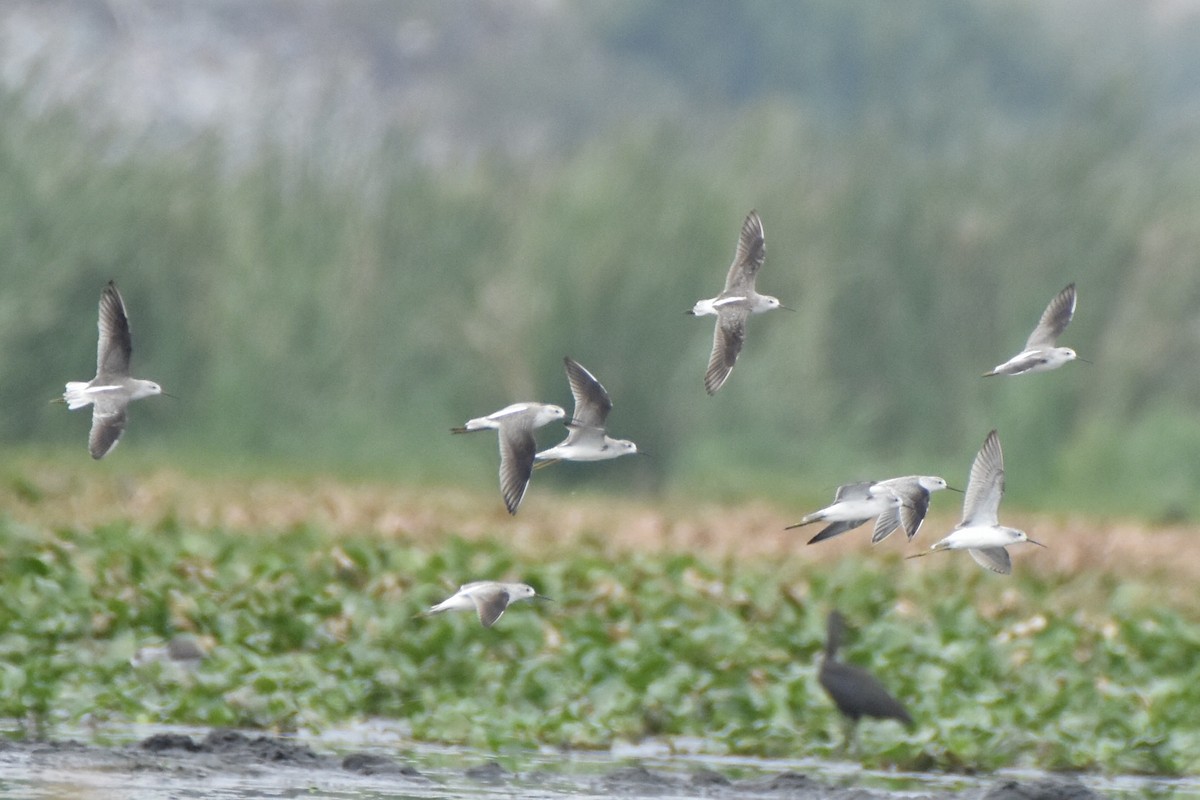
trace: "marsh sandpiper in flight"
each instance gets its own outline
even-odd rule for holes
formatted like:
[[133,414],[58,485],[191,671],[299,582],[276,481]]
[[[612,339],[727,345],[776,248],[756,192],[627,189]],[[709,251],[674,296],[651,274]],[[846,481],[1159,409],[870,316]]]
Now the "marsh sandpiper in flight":
[[510,604],[521,600],[537,598],[547,600],[551,599],[537,593],[530,585],[522,583],[487,581],[478,581],[462,585],[454,595],[423,612],[418,616],[429,616],[447,611],[473,609],[477,612],[480,622],[485,628],[489,628],[499,619]]
[[[1001,574],[1011,574],[1011,560],[1005,546],[1022,542],[1045,546],[1027,537],[1024,531],[998,525],[998,509],[1004,490],[1004,476],[1003,455],[997,431],[993,429],[987,436],[972,465],[968,484],[965,494],[962,520],[949,535],[932,545],[931,552],[949,550],[966,549],[977,563],[988,569]],[[914,558],[932,554],[928,552],[909,556]]]
[[498,431],[500,458],[500,488],[509,514],[515,514],[527,489],[537,451],[534,429],[565,418],[565,412],[560,406],[530,402],[523,402],[510,405],[485,417],[471,419],[463,426],[450,429],[454,433],[466,433],[490,429]]
[[1053,370],[1078,357],[1072,348],[1055,346],[1058,339],[1072,319],[1076,305],[1076,293],[1075,284],[1071,283],[1061,290],[1049,304],[1027,341],[1023,350],[1007,361],[984,373],[984,377],[999,375],[1015,375]]
[[898,528],[903,526],[909,541],[915,536],[927,512],[931,492],[949,488],[941,477],[914,475],[880,481],[864,481],[838,486],[833,504],[806,516],[798,523],[787,528],[792,529],[817,522],[830,523],[807,543],[812,544],[832,538],[862,525],[872,517],[878,516],[872,539],[873,544],[881,541]]
[[742,348],[749,316],[778,308],[787,308],[775,297],[759,294],[755,288],[757,274],[765,260],[765,239],[761,219],[756,211],[751,211],[743,222],[734,258],[728,272],[724,288],[715,298],[698,300],[687,313],[697,316],[717,315],[712,352],[705,378],[705,388],[710,395],[718,391],[729,377]]
[[91,404],[93,408],[92,424],[89,437],[89,452],[94,459],[101,459],[115,447],[126,427],[128,406],[131,401],[162,393],[161,387],[152,381],[130,377],[130,358],[132,350],[129,322],[123,300],[114,282],[110,281],[102,290],[99,305],[97,364],[97,375],[89,382],[67,382],[62,398],[72,411]]
[[574,410],[570,421],[566,423],[569,430],[567,438],[557,445],[536,454],[535,460],[550,463],[559,460],[590,461],[606,460],[638,452],[636,444],[631,441],[610,438],[606,430],[606,419],[613,406],[610,396],[603,386],[588,370],[568,356],[563,359],[574,403]]

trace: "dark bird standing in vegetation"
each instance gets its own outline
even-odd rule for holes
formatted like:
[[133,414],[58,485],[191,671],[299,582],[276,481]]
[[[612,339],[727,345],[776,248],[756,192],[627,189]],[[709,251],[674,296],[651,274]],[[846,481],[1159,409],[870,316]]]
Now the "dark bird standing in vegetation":
[[911,728],[915,723],[902,704],[890,695],[877,679],[865,670],[836,660],[836,655],[844,630],[844,619],[836,609],[828,615],[826,648],[818,676],[819,682],[847,721],[843,748],[849,745],[853,738],[859,719],[864,716],[886,719],[894,719]]

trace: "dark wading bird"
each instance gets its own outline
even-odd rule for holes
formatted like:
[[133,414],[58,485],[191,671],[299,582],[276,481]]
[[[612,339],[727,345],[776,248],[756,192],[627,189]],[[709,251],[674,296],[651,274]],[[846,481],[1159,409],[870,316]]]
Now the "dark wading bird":
[[838,661],[836,656],[845,627],[843,616],[836,609],[828,615],[826,648],[818,676],[819,682],[846,720],[843,750],[853,742],[858,721],[864,716],[886,719],[895,719],[910,728],[915,724],[902,704],[889,694],[879,681],[864,669]]

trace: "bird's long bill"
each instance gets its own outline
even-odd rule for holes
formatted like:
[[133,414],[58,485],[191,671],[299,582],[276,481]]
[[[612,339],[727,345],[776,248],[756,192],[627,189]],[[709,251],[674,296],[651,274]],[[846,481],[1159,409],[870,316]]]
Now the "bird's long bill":
[[1083,357],[1076,356],[1076,360],[1084,363],[1093,364],[1094,362],[1090,360],[1082,358]]
[[1026,542],[1048,549],[1047,545],[1041,543],[1032,539],[1026,538]]
[[964,493],[964,490],[954,487],[947,485],[945,488],[950,491],[956,492],[959,493]]
[[790,307],[780,304],[778,308],[794,312],[798,310],[797,309],[792,307]]
[[540,594],[535,594],[533,599],[537,599],[549,602],[553,602],[553,598]]

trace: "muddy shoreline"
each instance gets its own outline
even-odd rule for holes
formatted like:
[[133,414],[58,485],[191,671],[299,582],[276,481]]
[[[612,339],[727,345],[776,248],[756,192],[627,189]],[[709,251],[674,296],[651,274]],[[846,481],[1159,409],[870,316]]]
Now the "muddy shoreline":
[[469,754],[460,768],[423,770],[400,759],[372,752],[322,753],[297,740],[218,729],[202,736],[160,732],[131,744],[107,747],[73,741],[0,743],[0,797],[47,796],[36,788],[49,784],[69,797],[74,789],[92,799],[108,797],[145,798],[200,796],[220,784],[222,797],[238,798],[291,796],[297,789],[307,797],[416,798],[455,797],[602,798],[794,798],[804,800],[869,800],[873,798],[968,798],[972,800],[1093,800],[1106,797],[1070,776],[1052,776],[1022,781],[999,778],[967,790],[922,792],[919,788],[896,791],[831,784],[796,771],[781,771],[745,779],[689,763],[675,769],[616,763],[587,776],[541,768],[527,772],[513,772],[496,761]]

